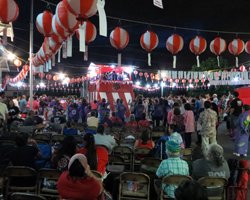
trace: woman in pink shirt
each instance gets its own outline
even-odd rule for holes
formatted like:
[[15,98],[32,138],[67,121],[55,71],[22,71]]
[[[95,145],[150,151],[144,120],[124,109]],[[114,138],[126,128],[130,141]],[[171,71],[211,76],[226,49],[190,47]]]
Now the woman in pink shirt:
[[187,102],[184,106],[185,111],[183,115],[184,119],[185,131],[184,135],[185,145],[186,148],[190,148],[191,146],[191,135],[194,131],[195,133],[195,123],[194,114],[192,110],[191,105],[188,103]]

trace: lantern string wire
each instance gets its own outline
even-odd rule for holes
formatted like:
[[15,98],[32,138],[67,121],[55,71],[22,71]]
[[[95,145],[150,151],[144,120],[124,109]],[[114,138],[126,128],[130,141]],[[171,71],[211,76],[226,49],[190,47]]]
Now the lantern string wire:
[[[182,30],[190,31],[194,31],[198,33],[202,32],[213,33],[220,34],[218,33],[227,34],[231,34],[236,35],[237,38],[239,34],[240,35],[250,35],[250,32],[237,32],[229,31],[219,30],[201,29],[185,27],[177,26],[167,25],[163,24],[153,23],[142,21],[130,19],[125,18],[121,18],[112,16],[107,16],[108,19],[116,20],[120,21],[119,20],[127,22],[139,24],[146,25],[150,24],[152,26],[166,28],[177,30],[177,29]],[[57,6],[57,4],[50,2],[46,0],[39,0],[47,4],[54,5],[52,6]]]

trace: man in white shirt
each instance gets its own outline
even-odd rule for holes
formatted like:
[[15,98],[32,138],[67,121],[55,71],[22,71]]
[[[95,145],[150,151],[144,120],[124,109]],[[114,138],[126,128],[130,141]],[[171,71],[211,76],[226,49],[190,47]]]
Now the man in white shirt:
[[98,125],[98,118],[95,117],[96,113],[95,112],[91,112],[91,116],[87,118],[87,126],[90,127],[96,127],[97,129]]
[[4,120],[2,121],[6,121],[7,119],[8,113],[8,109],[6,104],[1,102],[1,99],[0,102],[0,116],[1,114],[0,118]]

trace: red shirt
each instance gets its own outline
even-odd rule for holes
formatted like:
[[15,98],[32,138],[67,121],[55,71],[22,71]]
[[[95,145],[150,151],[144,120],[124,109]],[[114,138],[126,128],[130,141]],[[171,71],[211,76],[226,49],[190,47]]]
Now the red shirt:
[[[106,171],[106,167],[108,163],[108,152],[106,148],[101,146],[96,146],[97,160],[97,171],[101,173],[103,176],[105,172]],[[80,149],[79,149],[78,153],[86,154],[87,153],[87,149],[86,148],[82,148]]]
[[126,123],[126,127],[135,128],[137,128],[138,125],[136,121],[131,121]]
[[152,149],[154,148],[154,142],[152,140],[148,140],[146,144],[143,144],[141,139],[137,140],[136,139],[135,148],[145,148],[143,147],[147,148]]
[[150,126],[150,122],[147,120],[141,120],[138,122],[138,126],[141,127],[149,127]]
[[88,177],[83,179],[72,179],[69,175],[68,171],[64,171],[59,178],[58,182],[57,183],[57,188],[61,199],[80,200],[97,200],[101,192],[101,184],[96,179]]

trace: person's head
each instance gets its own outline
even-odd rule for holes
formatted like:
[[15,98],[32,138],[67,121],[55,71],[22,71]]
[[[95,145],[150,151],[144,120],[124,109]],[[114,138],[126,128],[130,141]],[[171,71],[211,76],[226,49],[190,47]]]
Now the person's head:
[[179,103],[175,102],[174,101],[173,108],[179,107]]
[[91,111],[91,117],[94,117],[96,114],[94,111]]
[[178,187],[175,191],[175,196],[176,200],[208,200],[206,189],[200,184],[197,181],[193,180],[186,180],[188,181],[183,181]]
[[168,130],[170,134],[176,132],[177,130],[177,125],[173,124],[170,124],[168,128]]
[[246,104],[244,105],[243,106],[243,110],[245,111],[249,111],[250,110],[250,106]]
[[142,113],[141,118],[142,116],[142,120],[146,120],[146,114],[144,113]]
[[233,94],[233,96],[237,98],[238,96],[239,98],[239,93],[236,91],[234,91]]
[[175,141],[171,140],[167,140],[169,141],[166,141],[166,152],[169,158],[170,157],[178,157],[180,155],[180,151],[181,147],[180,144]]
[[19,147],[27,145],[28,139],[28,134],[24,133],[20,133],[16,135],[15,140],[17,146]]
[[204,104],[204,108],[207,109],[211,108],[211,102],[209,101],[205,101]]
[[147,141],[150,140],[150,133],[149,129],[147,129],[143,131],[141,135],[141,139],[143,144],[147,144]]
[[102,134],[104,133],[104,126],[101,124],[99,124],[97,128],[97,133]]
[[179,115],[181,114],[180,108],[179,107],[175,107],[173,111],[173,114],[178,116]]
[[86,157],[88,161],[88,163],[90,167],[90,169],[95,170],[97,169],[97,157],[95,144],[95,140],[93,134],[85,134],[83,139],[85,144],[85,145],[86,150],[87,148]]
[[13,108],[14,104],[13,100],[9,100],[8,104],[11,108],[12,106]]
[[191,105],[189,103],[185,103],[184,105],[184,109],[188,111],[191,110],[192,110]]
[[82,154],[74,154],[76,155],[72,156],[68,164],[69,177],[70,176],[76,178],[83,178],[87,177],[87,172],[89,169],[87,158]]
[[62,144],[62,145],[60,149],[60,154],[63,155],[65,154],[69,156],[73,156],[76,152],[76,148],[77,144],[75,139],[74,136],[66,136],[63,141]]
[[102,103],[106,103],[106,99],[104,97],[102,100]]
[[118,105],[120,103],[120,99],[117,99],[116,102]]
[[35,116],[35,112],[32,110],[31,109],[28,113],[28,117],[33,118]]
[[224,159],[224,151],[222,147],[220,145],[216,144],[211,144],[208,149],[207,158],[215,163],[218,167],[223,165]]
[[135,116],[136,115],[132,114],[130,116],[130,121],[135,121]]

